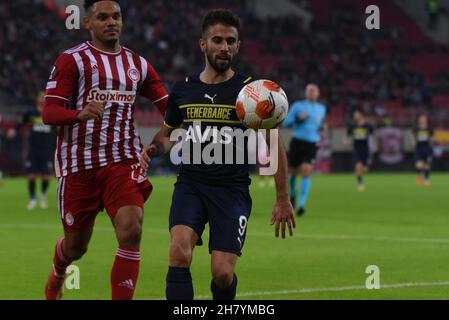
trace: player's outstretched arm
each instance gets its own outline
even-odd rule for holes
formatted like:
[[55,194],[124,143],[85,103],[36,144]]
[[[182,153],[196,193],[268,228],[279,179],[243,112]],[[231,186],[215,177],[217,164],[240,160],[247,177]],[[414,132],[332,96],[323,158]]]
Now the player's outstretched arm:
[[65,108],[65,101],[60,99],[52,98],[47,98],[45,102],[42,114],[42,119],[45,124],[50,125],[55,125],[60,126],[67,125],[71,125],[77,122],[81,122],[86,121],[92,119],[97,120],[101,120],[102,118],[106,102],[90,102],[82,111],[76,110],[70,110]]
[[[288,174],[287,157],[283,142],[279,134],[278,136],[278,169],[274,176],[276,188],[276,201],[272,213],[271,225],[275,225],[275,235],[277,239],[279,236],[279,230],[281,230],[282,239],[286,237],[286,226],[288,226],[290,236],[293,236],[293,230],[296,226],[296,224],[293,212],[293,208],[289,199],[288,184]],[[270,145],[270,135],[268,135],[267,143]]]
[[170,141],[170,134],[174,130],[165,126],[154,136],[152,143],[148,147],[144,148],[143,152],[141,153],[140,162],[141,167],[145,170],[147,170],[149,165],[149,161],[154,157],[158,157],[163,155],[170,151],[175,142]]

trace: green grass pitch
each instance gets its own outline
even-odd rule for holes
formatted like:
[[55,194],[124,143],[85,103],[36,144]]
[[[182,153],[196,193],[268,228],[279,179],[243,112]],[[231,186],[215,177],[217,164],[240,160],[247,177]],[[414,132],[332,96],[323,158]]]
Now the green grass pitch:
[[[447,299],[449,295],[449,175],[434,174],[430,190],[417,186],[413,174],[373,174],[366,177],[367,189],[363,194],[356,191],[354,177],[349,175],[313,176],[311,194],[305,217],[298,219],[294,237],[283,240],[274,238],[274,229],[269,223],[275,195],[273,187],[260,188],[256,176],[252,184],[253,210],[248,226],[247,240],[237,271],[239,278],[238,299]],[[27,199],[26,179],[6,179],[0,189],[0,286],[0,299],[42,299],[44,286],[51,264],[54,244],[62,234],[55,197],[56,182],[52,181],[49,195],[50,209],[25,210]],[[167,268],[169,236],[167,228],[169,209],[174,178],[152,178],[155,189],[145,208],[141,271],[135,295],[135,299],[163,299],[165,290],[165,276]],[[109,276],[116,248],[116,242],[110,221],[105,213],[98,216],[93,237],[87,254],[74,264],[80,268],[80,290],[65,290],[65,299],[110,299]],[[195,249],[192,270],[195,294],[199,299],[209,299],[210,271],[210,257],[204,245]],[[369,275],[364,272],[370,264],[380,268],[380,290],[367,290],[364,283]],[[205,244],[208,237],[206,228]]]

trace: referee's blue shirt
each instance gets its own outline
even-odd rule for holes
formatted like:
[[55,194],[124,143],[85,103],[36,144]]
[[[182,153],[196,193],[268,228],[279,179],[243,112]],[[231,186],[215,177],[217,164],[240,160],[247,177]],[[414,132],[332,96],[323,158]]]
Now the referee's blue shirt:
[[[320,131],[323,125],[326,114],[326,107],[322,104],[317,102],[313,102],[306,100],[295,102],[291,107],[289,113],[283,123],[282,127],[293,129],[293,137],[299,140],[302,140],[311,143],[318,143],[320,139]],[[309,116],[303,121],[299,121],[298,117],[305,114]]]

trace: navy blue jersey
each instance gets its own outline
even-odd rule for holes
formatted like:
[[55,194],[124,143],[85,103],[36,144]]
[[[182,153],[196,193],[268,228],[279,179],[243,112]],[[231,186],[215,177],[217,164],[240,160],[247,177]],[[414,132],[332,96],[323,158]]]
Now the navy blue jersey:
[[28,140],[30,153],[31,152],[42,154],[46,154],[53,153],[55,149],[56,139],[56,130],[54,127],[44,124],[40,113],[36,110],[25,114],[19,127],[25,124],[30,124],[30,132]]
[[[199,153],[210,149],[209,144],[218,142],[216,134],[220,135],[223,131],[240,129],[243,131],[247,130],[238,119],[235,106],[238,94],[245,85],[251,81],[251,77],[245,77],[236,73],[232,78],[222,83],[214,84],[207,84],[202,82],[197,74],[175,84],[170,95],[165,118],[165,125],[170,128],[183,128],[187,133],[184,143],[189,143],[190,147],[190,155],[190,163],[181,162],[179,178],[187,178],[199,182],[217,185],[230,184],[239,184],[246,185],[250,184],[246,147],[241,148],[240,144],[236,144],[234,139],[230,145],[233,150],[234,160],[231,164],[226,164],[224,157],[227,151],[223,151],[221,163],[205,163],[203,156],[200,163],[193,161],[193,157]],[[235,154],[245,152],[245,162],[236,165]],[[193,144],[199,144],[200,149],[194,149]],[[220,141],[222,137],[217,137]]]
[[348,131],[347,132],[348,136],[352,137],[354,146],[354,148],[361,148],[368,147],[369,145],[369,138],[372,134],[374,130],[372,126],[370,124],[364,123],[366,124],[360,125],[354,124],[348,127]]
[[429,127],[424,129],[417,128],[416,127],[414,131],[416,142],[417,140],[417,149],[426,149],[430,147],[431,145],[431,141],[434,134],[434,132],[433,128]]

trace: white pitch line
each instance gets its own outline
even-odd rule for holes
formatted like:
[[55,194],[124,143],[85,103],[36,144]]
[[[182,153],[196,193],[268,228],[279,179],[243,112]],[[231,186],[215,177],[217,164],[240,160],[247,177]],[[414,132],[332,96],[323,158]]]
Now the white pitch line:
[[[259,296],[272,295],[286,295],[298,293],[305,293],[328,292],[353,291],[354,290],[366,290],[372,292],[378,290],[369,290],[364,286],[342,286],[344,287],[326,288],[309,288],[292,290],[272,291],[249,292],[245,292],[237,295],[239,297]],[[409,287],[421,287],[444,286],[449,286],[449,281],[441,281],[437,282],[427,282],[409,283],[405,283],[391,284],[381,285],[379,290],[384,289],[395,289]]]
[[[333,240],[358,240],[375,241],[406,242],[440,244],[449,244],[449,238],[413,238],[407,237],[403,238],[399,237],[381,236],[369,236],[347,235],[337,235],[315,234],[306,234],[298,233],[293,237],[296,239],[300,239]],[[19,224],[0,224],[0,229],[20,229],[18,228],[31,229],[56,230],[63,230],[61,225]],[[274,233],[265,233],[248,231],[248,236],[253,237],[259,237],[274,238]],[[144,232],[163,233],[168,233],[168,229],[144,228]],[[106,232],[112,232],[114,231],[112,227],[101,227],[95,226],[93,231]]]
[[[409,238],[400,238],[385,236],[377,236],[375,237],[363,236],[341,235],[299,234],[295,237],[322,240],[356,240],[379,241],[408,242],[428,243],[449,244],[449,239]],[[345,287],[325,288],[310,288],[289,290],[273,291],[247,292],[237,294],[237,297],[265,296],[268,295],[285,295],[299,293],[330,292],[348,291],[355,290],[368,290],[363,286],[343,286]],[[428,282],[406,283],[391,284],[381,285],[381,289],[392,289],[408,287],[420,287],[443,286],[449,286],[449,281],[442,281],[438,282]],[[62,226],[58,225],[22,224],[0,224],[0,229],[16,229],[20,228],[31,229],[56,230],[60,230]],[[102,232],[113,232],[113,227],[95,227],[95,230]],[[251,236],[266,237],[273,237],[273,233],[250,233]],[[161,233],[168,233],[168,230],[162,229],[149,229],[145,229],[145,231]],[[206,299],[210,298],[210,295],[201,295],[195,297],[198,299]],[[160,301],[165,298],[159,298]]]
[[428,243],[449,244],[449,239],[441,238],[411,238],[405,237],[407,238],[384,236],[367,236],[345,235],[338,235],[308,234],[299,234],[299,237],[307,238],[311,239],[328,240],[357,240],[380,241],[386,241],[405,242]]
[[[383,289],[413,288],[414,287],[428,287],[449,286],[449,281],[440,281],[438,282],[427,282],[405,283],[391,284],[381,285],[379,290],[369,290],[364,286],[348,286],[329,288],[309,288],[288,290],[274,291],[266,291],[246,292],[238,293],[236,297],[251,297],[258,296],[281,295],[285,295],[305,293],[333,292],[351,291],[358,290],[365,290],[373,293]],[[210,299],[212,295],[200,295],[195,297],[195,299]],[[155,300],[165,300],[165,298],[159,298]]]

